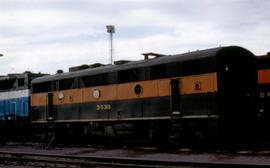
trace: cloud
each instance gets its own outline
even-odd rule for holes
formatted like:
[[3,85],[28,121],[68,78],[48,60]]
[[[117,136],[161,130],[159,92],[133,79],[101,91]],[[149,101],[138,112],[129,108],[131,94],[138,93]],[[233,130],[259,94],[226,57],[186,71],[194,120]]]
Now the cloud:
[[247,48],[256,54],[260,55],[266,53],[269,49],[270,43],[268,39],[270,26],[270,14],[268,10],[270,6],[270,1],[264,0],[229,0],[217,1],[209,0],[201,1],[197,0],[185,1],[169,0],[171,1],[152,0],[146,1],[138,0],[96,1],[80,0],[76,1],[68,0],[52,0],[34,1],[26,0],[22,1],[18,0],[0,2],[0,50],[5,56],[0,58],[1,64],[0,71],[2,74],[18,72],[22,72],[28,70],[39,72],[55,73],[56,69],[63,69],[67,71],[68,67],[83,64],[89,64],[97,62],[105,63],[109,62],[109,52],[108,33],[106,33],[105,25],[113,23],[116,27],[116,32],[114,35],[114,51],[116,60],[123,59],[137,60],[142,58],[141,53],[146,52],[155,52],[167,54],[183,53],[192,50],[203,49],[220,46],[231,45],[239,45]]

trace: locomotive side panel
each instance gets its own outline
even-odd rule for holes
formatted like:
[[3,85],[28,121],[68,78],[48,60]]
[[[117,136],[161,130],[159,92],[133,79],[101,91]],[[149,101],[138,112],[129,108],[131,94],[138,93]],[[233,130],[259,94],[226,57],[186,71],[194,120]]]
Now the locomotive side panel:
[[199,118],[203,117],[206,118],[214,114],[217,118],[217,110],[218,109],[214,108],[215,100],[216,93],[218,92],[217,87],[217,74],[215,73],[208,73],[210,74],[205,74],[193,76],[185,77],[180,80],[181,86],[180,93],[182,97],[183,118],[184,117]]
[[[116,85],[98,86],[87,88],[76,89],[57,91],[53,92],[53,110],[55,122],[72,121],[99,121],[117,120],[124,119],[122,120],[147,119],[154,119],[151,117],[160,117],[164,119],[169,119],[171,115],[171,111],[170,107],[171,103],[170,86],[170,78],[167,79],[153,80],[120,84]],[[213,100],[210,95],[214,95],[217,90],[216,73],[210,73],[208,74],[197,75],[184,77],[178,77],[181,86],[178,92],[181,96],[185,105],[183,105],[183,115],[210,115],[216,112],[214,109],[210,109]],[[31,100],[33,110],[32,119],[33,122],[46,122],[47,111],[47,93],[33,93]],[[136,87],[140,87],[140,92],[135,90]],[[42,109],[45,110],[42,115]],[[202,108],[206,110],[201,111]]]
[[[233,47],[222,47],[172,56],[159,57],[151,60],[140,61],[123,65],[110,65],[103,67],[55,75],[38,79],[33,82],[33,91],[32,99],[39,94],[39,91],[35,92],[35,86],[40,84],[40,92],[47,93],[42,96],[46,97],[49,93],[53,94],[52,108],[55,123],[84,123],[91,126],[95,126],[99,125],[101,129],[108,130],[114,130],[110,127],[117,127],[121,128],[120,124],[126,125],[129,129],[138,128],[137,132],[142,131],[145,127],[151,135],[152,129],[169,130],[164,133],[167,134],[171,133],[177,137],[182,136],[183,134],[200,137],[204,134],[227,135],[236,135],[246,127],[248,132],[253,118],[252,107],[252,100],[256,83],[256,74],[254,68],[254,55],[248,51],[240,47],[231,46]],[[34,110],[39,108],[45,110],[48,103],[43,106],[37,104],[38,100],[33,100],[32,106]],[[48,112],[44,111],[37,115],[42,117],[34,118],[36,111],[33,111],[32,122],[37,122],[39,118],[43,118]],[[44,100],[47,98],[40,98]],[[47,118],[43,120],[46,122]]]
[[47,118],[47,104],[48,100],[47,93],[39,93],[37,94],[31,94],[31,121],[34,122],[46,122]]
[[24,89],[26,90],[13,91],[5,92],[1,92],[0,95],[0,101],[3,107],[1,116],[5,116],[3,118],[7,119],[9,118],[13,120],[18,117],[19,118],[28,117],[29,115],[29,104],[30,90],[28,89]]

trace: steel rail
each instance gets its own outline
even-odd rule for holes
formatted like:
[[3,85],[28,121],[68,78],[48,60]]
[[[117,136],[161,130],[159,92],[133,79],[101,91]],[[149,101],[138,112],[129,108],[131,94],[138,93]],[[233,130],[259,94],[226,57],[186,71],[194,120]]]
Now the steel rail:
[[261,168],[270,168],[270,165],[256,164],[231,163],[221,162],[195,162],[197,161],[191,162],[175,161],[153,160],[133,158],[129,158],[123,157],[124,158],[108,157],[79,156],[63,155],[36,154],[13,152],[0,152],[0,162],[9,162],[26,163],[30,162],[31,163],[44,165],[48,164],[46,167],[50,167],[48,165],[54,165],[51,167],[57,167],[57,165],[62,165],[86,167],[94,166],[111,167],[127,167],[136,168],[140,167],[151,168],[158,168],[165,167],[169,168],[184,167],[194,167],[221,168],[219,167],[228,168],[252,168],[256,167]]

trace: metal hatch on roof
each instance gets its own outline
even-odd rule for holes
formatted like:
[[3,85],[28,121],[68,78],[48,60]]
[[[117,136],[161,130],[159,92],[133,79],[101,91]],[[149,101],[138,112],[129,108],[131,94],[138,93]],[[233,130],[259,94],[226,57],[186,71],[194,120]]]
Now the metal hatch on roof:
[[85,64],[77,66],[71,67],[69,68],[69,72],[72,72],[82,70],[91,68],[95,68],[103,66],[106,66],[104,64],[98,63],[93,63],[95,64],[91,64],[89,65]]
[[82,65],[71,67],[69,68],[69,72],[73,72],[76,71],[90,68],[89,65],[84,64]]
[[106,66],[103,64],[99,63],[96,63],[89,65],[89,68],[95,68],[103,66]]
[[151,52],[149,53],[141,53],[143,54],[140,54],[144,56],[144,60],[146,60],[150,59],[151,56],[154,58],[165,56],[167,55],[161,54]]
[[117,60],[119,61],[114,61],[115,66],[116,65],[120,65],[125,64],[133,61],[129,60]]

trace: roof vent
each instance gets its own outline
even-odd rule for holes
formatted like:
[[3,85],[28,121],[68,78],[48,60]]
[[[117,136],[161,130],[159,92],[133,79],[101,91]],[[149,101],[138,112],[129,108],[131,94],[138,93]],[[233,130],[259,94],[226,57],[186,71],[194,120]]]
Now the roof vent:
[[60,69],[59,70],[58,69],[56,73],[59,74],[64,73],[64,71]]
[[266,55],[270,55],[270,51],[266,53],[268,54]]
[[76,71],[90,68],[89,65],[83,64],[83,65],[71,67],[69,68],[69,72],[73,72]]
[[151,56],[154,58],[165,56],[166,55],[155,53],[149,52],[151,53],[142,53],[143,57],[144,55],[144,60],[146,60],[150,59]]
[[133,61],[127,60],[117,60],[119,61],[114,61],[114,64],[118,65],[125,64]]
[[97,63],[89,65],[90,68],[95,68],[103,66],[105,66],[105,65],[100,63]]

